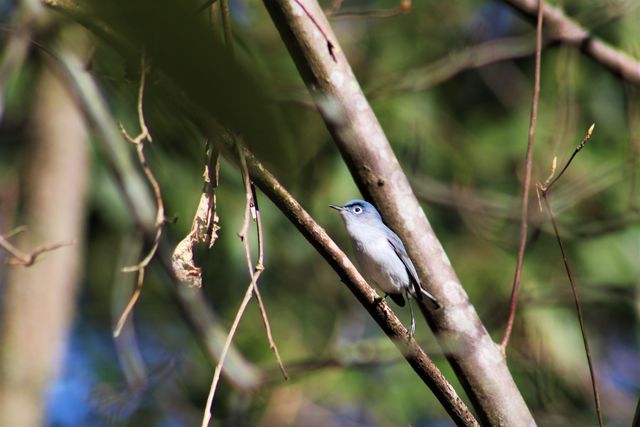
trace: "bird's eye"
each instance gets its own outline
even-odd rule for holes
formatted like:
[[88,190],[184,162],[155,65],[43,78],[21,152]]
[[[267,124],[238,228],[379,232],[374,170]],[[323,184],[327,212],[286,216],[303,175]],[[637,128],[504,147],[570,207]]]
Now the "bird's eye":
[[353,212],[357,214],[360,214],[362,212],[362,208],[360,206],[356,206],[353,208]]

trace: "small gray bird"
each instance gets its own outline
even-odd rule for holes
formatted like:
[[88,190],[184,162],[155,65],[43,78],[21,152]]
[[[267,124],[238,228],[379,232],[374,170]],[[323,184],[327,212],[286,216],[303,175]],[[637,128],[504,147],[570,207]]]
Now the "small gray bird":
[[352,241],[358,263],[366,278],[371,281],[382,291],[401,307],[405,304],[403,294],[407,294],[411,316],[411,324],[410,333],[412,337],[415,330],[415,320],[411,303],[411,298],[419,298],[418,293],[429,299],[433,304],[435,308],[439,308],[440,304],[435,297],[422,288],[415,268],[400,238],[384,224],[380,215],[374,206],[368,202],[361,200],[352,200],[342,206],[330,205],[331,208],[338,210],[345,224],[348,234]]

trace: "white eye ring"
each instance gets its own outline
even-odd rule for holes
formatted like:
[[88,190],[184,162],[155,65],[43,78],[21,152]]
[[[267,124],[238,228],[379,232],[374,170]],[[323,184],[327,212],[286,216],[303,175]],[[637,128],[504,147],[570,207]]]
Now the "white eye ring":
[[359,206],[355,206],[353,210],[354,213],[359,214],[362,212],[362,208]]

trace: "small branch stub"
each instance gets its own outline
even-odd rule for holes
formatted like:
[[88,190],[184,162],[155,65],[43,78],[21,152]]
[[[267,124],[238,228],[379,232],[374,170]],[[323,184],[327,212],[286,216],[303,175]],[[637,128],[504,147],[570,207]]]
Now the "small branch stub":
[[[14,265],[26,267],[32,266],[42,254],[67,246],[71,246],[77,242],[75,240],[44,245],[39,247],[30,253],[26,253],[16,247],[8,241],[6,237],[0,235],[0,247],[4,248],[12,256],[6,261],[10,265]],[[19,231],[15,231],[10,235],[14,235]]]

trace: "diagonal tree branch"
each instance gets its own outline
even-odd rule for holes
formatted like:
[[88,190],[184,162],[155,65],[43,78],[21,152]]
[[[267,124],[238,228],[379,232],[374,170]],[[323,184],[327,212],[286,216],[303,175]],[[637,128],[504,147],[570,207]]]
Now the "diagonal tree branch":
[[[346,255],[333,241],[326,232],[302,207],[264,166],[249,152],[245,149],[244,154],[249,172],[255,183],[289,219],[325,259],[373,318],[401,352],[414,370],[431,390],[455,423],[460,426],[478,426],[477,421],[434,363],[416,342],[390,308],[365,281]],[[226,154],[237,162],[235,155],[236,148],[225,140],[226,145]]]
[[418,202],[376,117],[370,107],[328,23],[316,1],[306,0],[305,7],[336,45],[335,60],[327,53],[325,37],[315,26],[310,25],[296,3],[285,0],[271,0],[264,3],[294,60],[354,178],[365,198],[375,202],[387,222],[402,238],[423,282],[444,305],[444,309],[428,313],[428,320],[448,354],[448,358],[475,407],[483,423],[490,425],[508,425],[529,426],[535,423],[508,370],[505,359],[481,322]]
[[[543,12],[547,36],[554,40],[564,43],[577,46],[587,55],[627,81],[636,85],[640,85],[640,62],[623,52],[618,50],[596,37],[569,17],[559,8],[545,4]],[[503,0],[510,5],[535,21],[537,14],[537,0]]]

